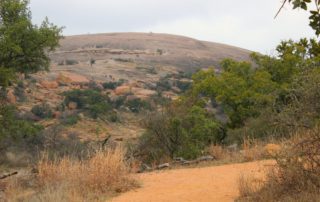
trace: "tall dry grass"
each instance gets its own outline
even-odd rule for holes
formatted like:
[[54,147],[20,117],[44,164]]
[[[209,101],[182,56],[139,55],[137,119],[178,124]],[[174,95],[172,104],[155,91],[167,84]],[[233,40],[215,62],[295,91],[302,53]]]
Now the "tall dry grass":
[[267,173],[267,179],[259,189],[255,189],[255,184],[250,182],[248,179],[239,179],[239,189],[241,196],[239,201],[320,201],[320,127],[313,130],[303,131],[293,136],[291,139],[284,143],[281,153],[276,157],[277,165]]
[[124,158],[124,151],[120,148],[114,148],[116,149],[103,150],[99,150],[95,152],[88,158],[81,160],[77,160],[69,157],[65,157],[50,161],[46,154],[38,163],[37,167],[38,173],[36,177],[35,185],[31,187],[32,193],[27,196],[25,193],[28,193],[30,189],[22,186],[17,183],[12,183],[12,185],[7,187],[6,194],[8,201],[18,201],[22,198],[26,201],[44,201],[48,202],[63,201],[102,201],[120,192],[124,192],[137,186],[136,180],[131,176],[126,162]]
[[73,160],[67,157],[54,161],[50,161],[46,158],[44,158],[39,162],[38,167],[39,172],[38,177],[39,183],[43,185],[54,184],[62,182],[78,189],[82,193],[86,191],[104,193],[102,192],[112,191],[121,192],[130,189],[134,184],[134,180],[130,177],[128,168],[125,162],[123,149],[117,148],[116,149],[104,151],[102,150],[96,151],[91,157],[86,160],[78,161]]

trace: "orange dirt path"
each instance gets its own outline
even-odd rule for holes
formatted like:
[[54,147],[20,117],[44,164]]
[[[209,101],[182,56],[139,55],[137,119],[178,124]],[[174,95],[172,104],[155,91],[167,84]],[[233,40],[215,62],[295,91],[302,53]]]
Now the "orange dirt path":
[[150,173],[138,174],[138,180],[142,182],[142,187],[132,191],[123,194],[111,200],[113,202],[216,202],[233,201],[239,196],[238,187],[238,179],[241,174],[247,175],[248,174],[257,177],[261,177],[265,176],[265,172],[270,166],[274,165],[274,161],[258,161],[258,162],[224,165],[211,167],[191,168],[171,170],[154,172]]

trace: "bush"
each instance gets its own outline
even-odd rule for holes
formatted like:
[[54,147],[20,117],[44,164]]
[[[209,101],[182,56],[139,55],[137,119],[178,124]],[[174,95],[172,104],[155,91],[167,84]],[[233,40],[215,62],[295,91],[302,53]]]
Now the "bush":
[[142,100],[140,98],[137,98],[130,100],[126,102],[126,104],[131,111],[135,113],[137,113],[141,111],[142,109],[146,109],[150,110],[151,108],[151,106],[149,102]]
[[189,90],[192,85],[192,83],[191,82],[187,82],[178,80],[177,83],[177,87],[183,91],[183,92]]
[[53,114],[51,108],[48,104],[44,103],[43,104],[37,105],[34,106],[31,110],[32,113],[37,116],[43,119],[48,118],[52,118]]
[[[30,136],[36,136],[42,130],[42,126],[32,123],[34,122],[27,121],[22,119],[17,116],[18,114],[15,107],[13,106],[7,105],[0,103],[0,140],[6,139],[10,139],[17,140],[29,137]],[[2,149],[1,146],[0,149]]]
[[186,159],[193,159],[199,156],[204,151],[205,147],[211,144],[219,144],[223,138],[223,132],[219,124],[205,113],[205,110],[197,106],[189,108],[182,105],[183,107],[176,109],[171,109],[164,112],[155,112],[146,118],[145,125],[147,130],[139,140],[138,150],[144,161],[161,161],[162,158],[167,157],[183,157]]
[[160,91],[166,91],[171,90],[172,87],[167,78],[161,78],[157,83],[157,90]]
[[103,48],[105,46],[103,45],[97,45],[94,47],[99,48]]
[[120,62],[133,62],[133,60],[132,59],[122,58],[116,58],[113,60]]
[[113,81],[109,82],[106,82],[102,84],[105,89],[109,89],[113,90],[119,86],[121,86],[124,82],[124,80],[118,80],[117,82]]
[[119,122],[120,120],[120,118],[117,112],[116,111],[112,111],[108,116],[108,120],[112,122]]
[[87,111],[90,116],[95,119],[101,116],[102,117],[106,115],[107,115],[107,113],[111,108],[110,100],[108,96],[103,95],[99,92],[95,90],[73,90],[64,93],[65,97],[64,103],[67,105],[71,102],[73,102],[77,103],[78,110],[79,109],[81,109]]
[[69,115],[62,115],[60,119],[60,122],[65,125],[73,125],[77,124],[80,118],[79,117],[77,114],[73,114]]
[[74,65],[80,63],[76,60],[72,59],[67,59],[65,62],[66,65]]

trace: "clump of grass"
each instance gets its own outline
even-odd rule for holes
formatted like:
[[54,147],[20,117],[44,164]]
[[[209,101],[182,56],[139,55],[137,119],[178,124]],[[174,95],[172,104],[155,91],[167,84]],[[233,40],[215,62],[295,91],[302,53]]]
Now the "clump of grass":
[[80,193],[87,193],[87,192],[100,194],[110,192],[123,192],[128,190],[136,185],[135,181],[130,177],[128,168],[124,159],[124,153],[122,149],[116,148],[117,149],[104,151],[100,150],[96,152],[89,158],[85,160],[73,160],[68,157],[53,161],[49,161],[48,158],[44,158],[39,162],[38,167],[39,172],[38,177],[39,183],[43,185],[66,184],[76,189]]

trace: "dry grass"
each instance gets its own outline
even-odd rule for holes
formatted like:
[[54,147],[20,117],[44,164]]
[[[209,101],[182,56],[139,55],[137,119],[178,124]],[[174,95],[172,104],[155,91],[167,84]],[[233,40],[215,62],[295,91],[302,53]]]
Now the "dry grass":
[[283,148],[280,154],[276,158],[277,162],[277,166],[270,170],[267,174],[267,179],[259,189],[254,189],[255,185],[250,180],[244,179],[240,179],[239,182],[240,186],[239,189],[241,196],[239,200],[242,201],[319,201],[320,197],[320,129],[316,129],[302,132],[283,144]]
[[230,163],[239,162],[245,162],[259,160],[264,159],[268,156],[264,148],[265,143],[256,141],[257,140],[250,140],[252,141],[245,140],[243,145],[242,146],[241,150],[237,149],[232,149],[218,145],[213,145],[209,146],[206,150],[206,152],[212,156],[214,156],[217,161],[226,162],[224,163],[232,162]]
[[258,191],[261,187],[263,182],[261,178],[254,177],[253,175],[247,174],[242,173],[239,177],[238,182],[238,187],[240,195],[244,197],[247,197]]
[[39,174],[38,176],[40,184],[46,185],[47,184],[53,184],[61,182],[64,182],[73,186],[78,187],[79,191],[82,192],[88,190],[92,192],[102,192],[113,191],[120,192],[125,191],[132,187],[134,181],[130,178],[127,166],[124,159],[124,154],[122,149],[117,148],[114,150],[102,151],[98,151],[93,154],[92,157],[87,160],[79,161],[74,161],[68,158],[64,158],[55,162],[49,161],[45,158],[40,161],[38,165]]
[[212,156],[214,156],[216,160],[220,160],[225,159],[229,156],[230,156],[230,153],[224,148],[220,145],[212,145],[207,148],[207,152]]
[[99,150],[92,154],[90,158],[83,160],[74,160],[68,157],[66,157],[52,161],[45,157],[40,160],[37,167],[38,173],[35,184],[32,188],[33,192],[30,192],[30,187],[24,186],[17,182],[13,182],[9,183],[5,191],[6,197],[9,201],[32,201],[44,201],[48,202],[63,201],[104,201],[108,198],[120,192],[124,192],[137,186],[137,182],[130,176],[129,170],[125,162],[123,149],[118,148],[111,150]]

